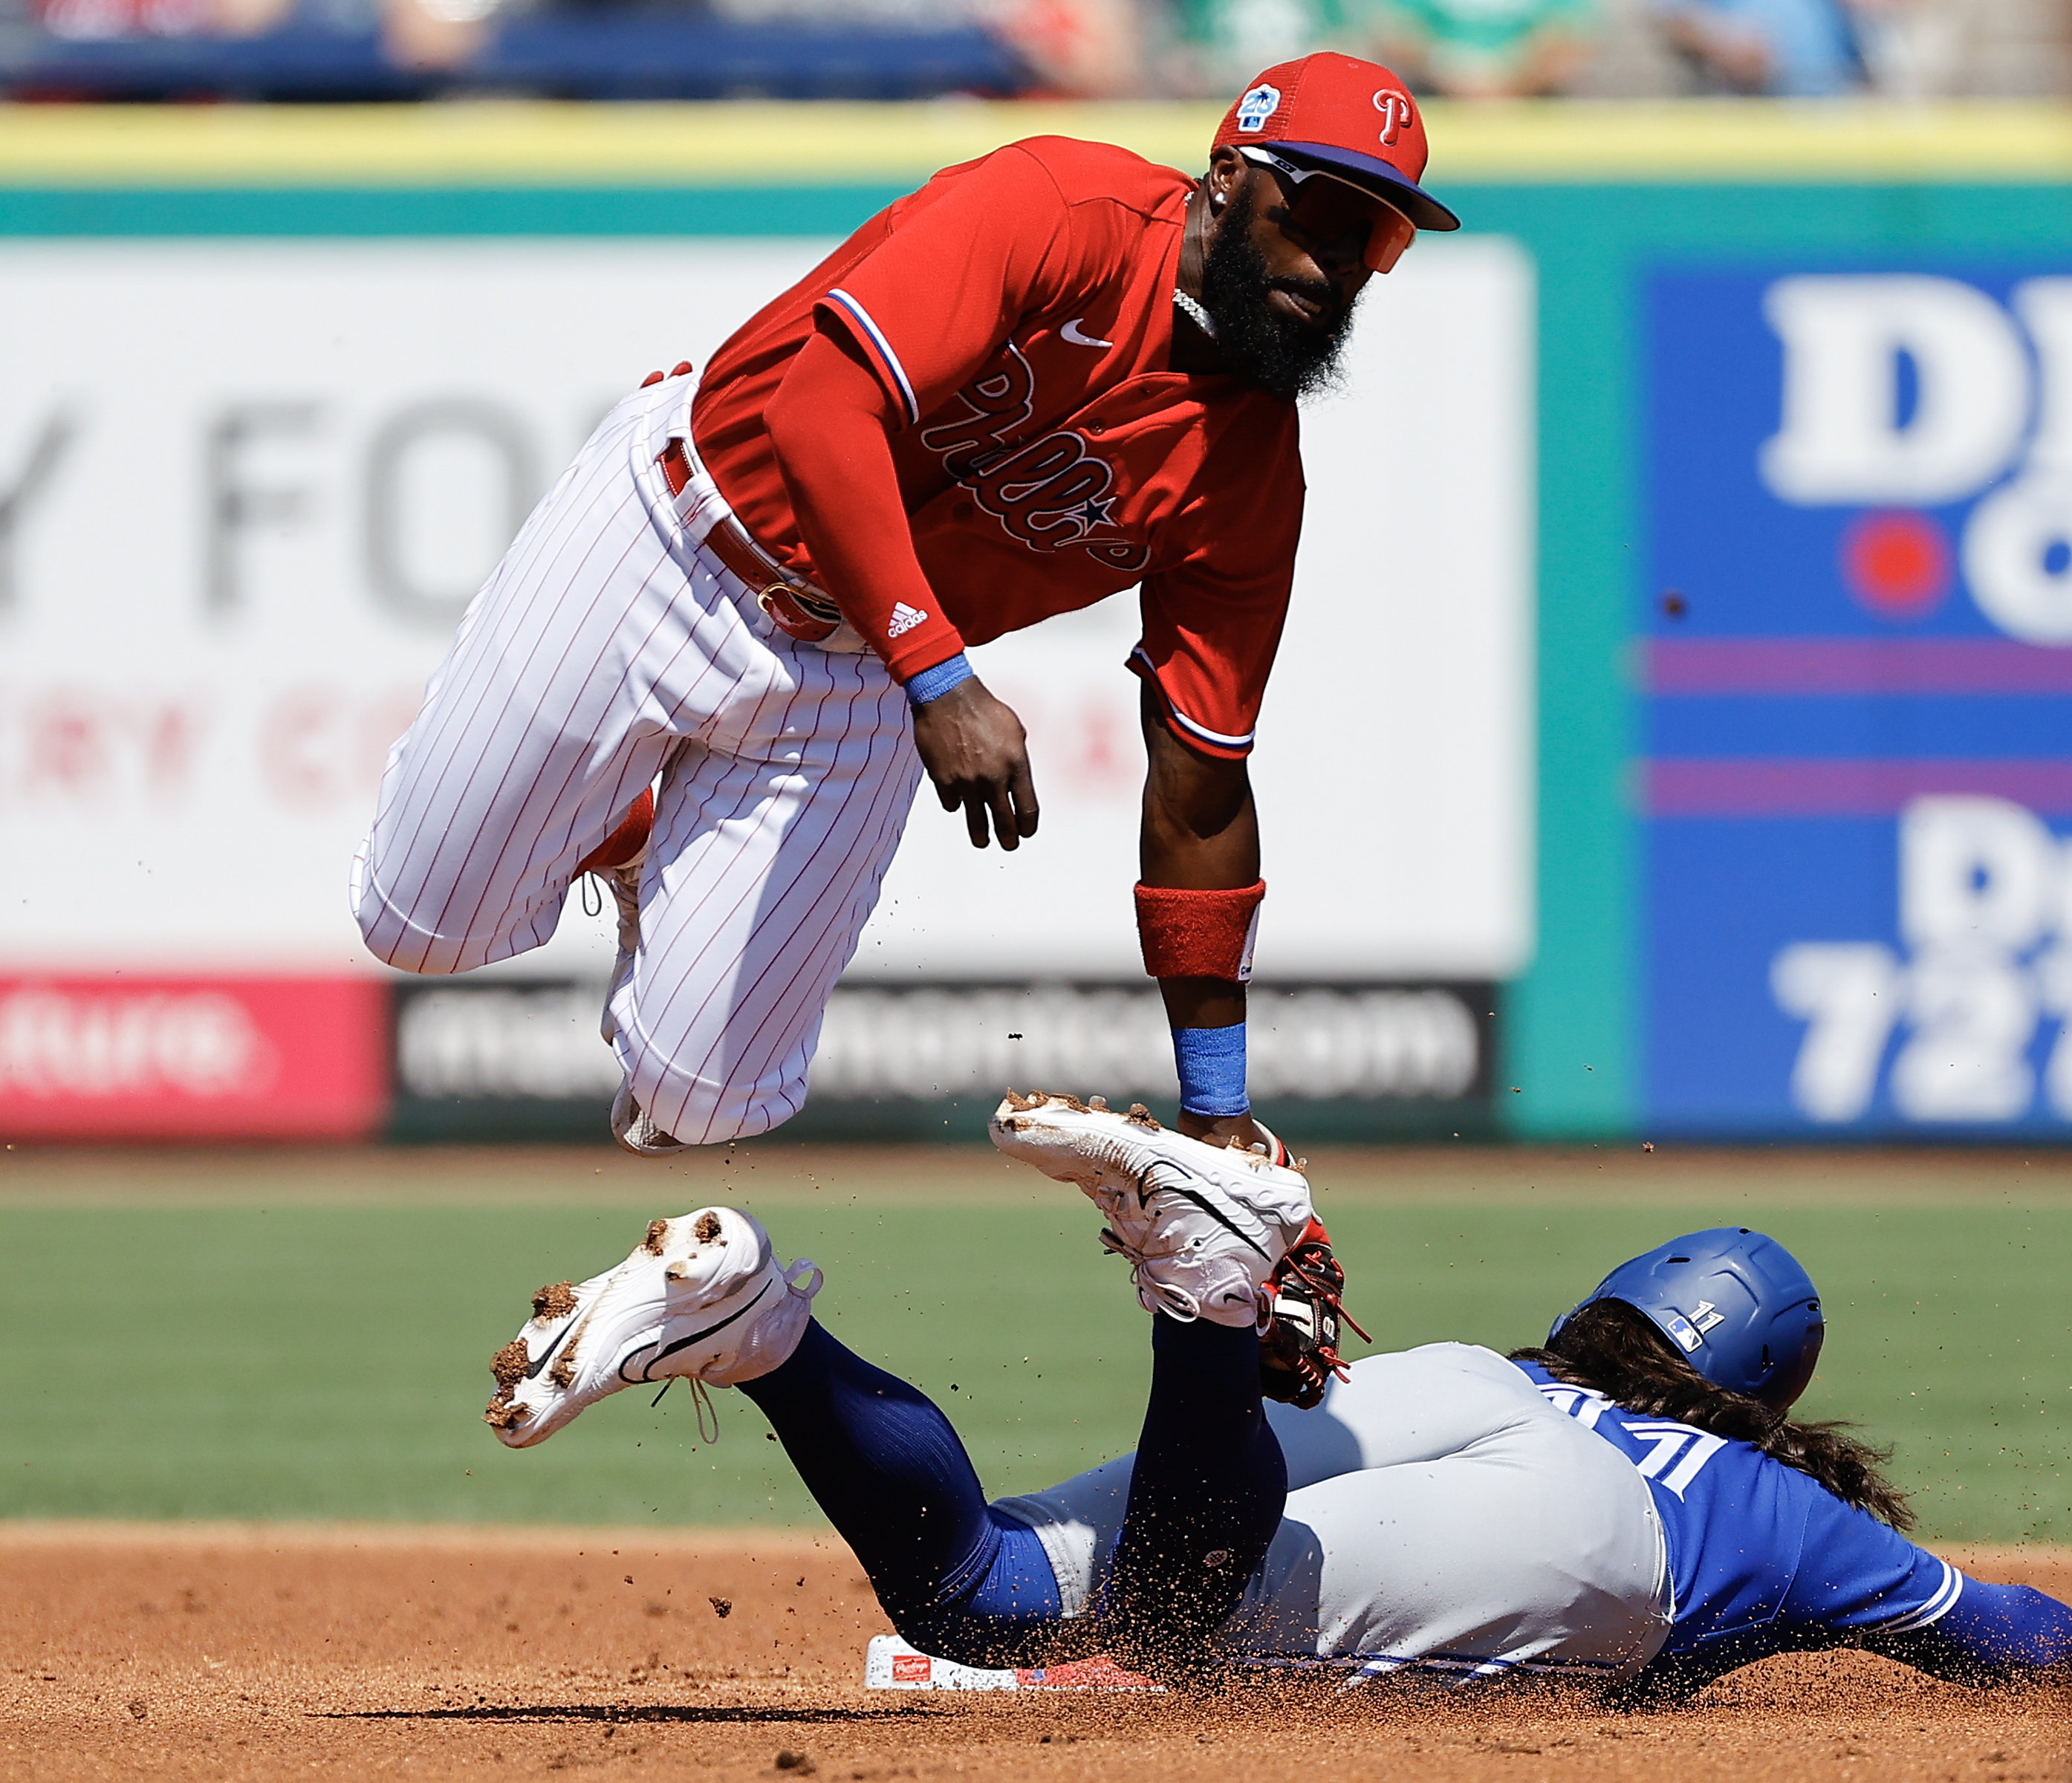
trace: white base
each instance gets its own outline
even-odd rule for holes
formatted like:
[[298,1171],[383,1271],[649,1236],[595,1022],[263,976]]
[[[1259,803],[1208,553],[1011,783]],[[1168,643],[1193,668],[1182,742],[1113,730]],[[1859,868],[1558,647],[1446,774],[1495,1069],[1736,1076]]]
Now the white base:
[[1141,1675],[1126,1671],[1104,1655],[1048,1667],[991,1669],[964,1666],[923,1654],[894,1635],[881,1635],[870,1639],[866,1649],[865,1682],[866,1688],[910,1691],[1014,1691],[1018,1690],[1161,1691],[1165,1687]]

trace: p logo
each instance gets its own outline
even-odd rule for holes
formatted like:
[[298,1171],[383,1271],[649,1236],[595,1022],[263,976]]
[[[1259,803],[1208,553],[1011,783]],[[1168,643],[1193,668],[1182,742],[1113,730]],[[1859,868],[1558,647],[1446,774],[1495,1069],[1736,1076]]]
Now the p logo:
[[1236,115],[1239,128],[1244,132],[1255,132],[1260,129],[1278,108],[1282,96],[1279,89],[1269,84],[1261,84],[1246,92],[1239,101]]
[[1395,144],[1402,129],[1413,121],[1412,102],[1408,95],[1400,91],[1383,89],[1374,92],[1372,104],[1382,115],[1383,123],[1379,139],[1384,146]]

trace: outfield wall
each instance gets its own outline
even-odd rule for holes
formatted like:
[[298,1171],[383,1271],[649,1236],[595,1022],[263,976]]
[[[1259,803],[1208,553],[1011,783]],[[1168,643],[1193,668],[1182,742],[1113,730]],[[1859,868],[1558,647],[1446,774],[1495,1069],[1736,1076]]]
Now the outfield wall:
[[[1367,1132],[2055,1135],[2072,1119],[2072,958],[2071,748],[2060,740],[2072,677],[2072,113],[2005,105],[1910,113],[1727,105],[1433,111],[1434,182],[1470,221],[1461,238],[1426,240],[1368,298],[1345,390],[1305,417],[1310,500],[1295,610],[1255,761],[1274,885],[1261,938],[1260,1090],[1283,1119],[1348,1136]],[[1108,138],[1190,166],[1215,121],[1197,108],[447,107],[374,112],[14,112],[0,130],[0,848],[17,868],[0,931],[0,1124],[11,1134],[593,1132],[610,1062],[589,1032],[606,930],[573,907],[548,949],[471,981],[396,983],[359,952],[343,884],[380,763],[475,582],[597,416],[651,367],[697,359],[853,224],[942,163],[1044,129]],[[975,855],[925,802],[831,1020],[808,1120],[821,1131],[955,1131],[994,1078],[1074,1075],[1128,1094],[1170,1094],[1170,1063],[1128,924],[1137,760],[1126,598],[981,651],[982,670],[1028,720],[1046,810],[1044,836],[1013,860]]]

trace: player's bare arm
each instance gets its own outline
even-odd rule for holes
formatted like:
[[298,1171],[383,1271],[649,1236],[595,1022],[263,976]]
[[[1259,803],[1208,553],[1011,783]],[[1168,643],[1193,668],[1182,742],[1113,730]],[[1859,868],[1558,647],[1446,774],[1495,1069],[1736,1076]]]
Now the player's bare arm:
[[[1174,735],[1148,686],[1140,704],[1148,760],[1140,836],[1140,874],[1146,887],[1197,891],[1240,892],[1260,881],[1260,854],[1256,814],[1245,762],[1211,757],[1190,749]],[[1246,1019],[1246,986],[1231,979],[1203,974],[1161,977],[1160,986],[1170,1024],[1175,1031],[1240,1029]],[[1248,1147],[1262,1139],[1248,1111],[1229,1116],[1196,1113],[1183,1108],[1178,1124],[1182,1132],[1197,1137],[1238,1140]]]
[[[1367,194],[1270,158],[1257,161],[1227,143],[1217,148],[1190,199],[1178,265],[1171,367],[1191,374],[1239,369],[1296,392],[1326,372],[1368,277],[1392,265],[1410,234],[1407,222]],[[1147,686],[1142,708],[1148,759],[1137,898],[1147,968],[1157,976],[1174,1035],[1182,1092],[1181,1131],[1250,1146],[1271,1141],[1252,1119],[1244,1088],[1246,1000],[1251,940],[1262,894],[1256,816],[1244,760],[1190,748],[1169,721],[1159,700]],[[1252,306],[1229,302],[1232,283],[1249,286]]]

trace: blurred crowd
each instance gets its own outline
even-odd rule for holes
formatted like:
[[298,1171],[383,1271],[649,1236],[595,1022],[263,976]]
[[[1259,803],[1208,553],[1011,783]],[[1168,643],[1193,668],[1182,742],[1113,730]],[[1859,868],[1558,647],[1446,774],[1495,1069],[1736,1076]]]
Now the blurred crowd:
[[[0,46],[10,31],[78,45],[141,39],[255,39],[290,32],[366,36],[392,65],[432,69],[462,66],[500,29],[546,21],[564,27],[750,29],[796,33],[802,47],[816,33],[879,31],[894,38],[980,33],[1005,49],[1019,74],[1005,89],[1092,97],[1223,96],[1258,68],[1318,47],[1340,47],[1388,62],[1424,94],[1466,98],[1733,95],[1815,97],[1867,92],[1904,97],[2072,94],[2072,0],[0,0]],[[782,68],[765,88],[784,92]]]
[[1315,47],[1338,47],[1387,62],[1424,95],[1470,99],[1554,97],[1659,98],[1708,95],[1819,97],[1868,92],[1903,97],[2063,95],[2072,92],[2072,0],[1173,0],[1150,8],[1124,0],[991,0],[997,23],[1060,84],[1082,92],[1223,95],[1260,67]]

